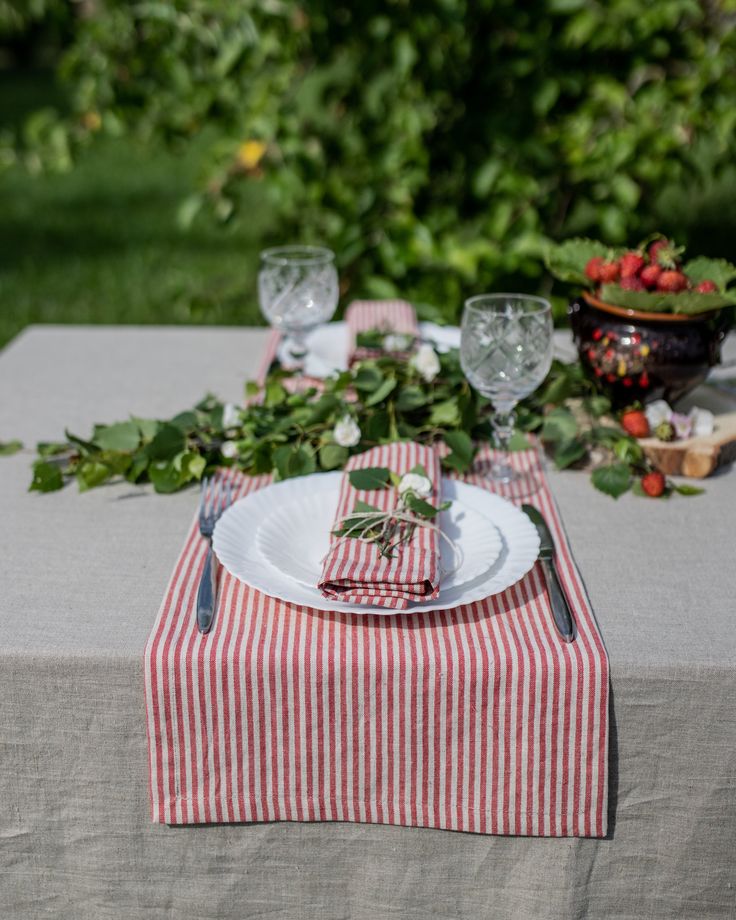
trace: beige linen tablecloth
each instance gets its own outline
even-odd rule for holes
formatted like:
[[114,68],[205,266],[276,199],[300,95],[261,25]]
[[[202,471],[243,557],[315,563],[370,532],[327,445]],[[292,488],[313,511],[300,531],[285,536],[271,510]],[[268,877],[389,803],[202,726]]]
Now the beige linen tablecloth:
[[[421,829],[349,824],[273,824],[174,829],[150,824],[141,652],[197,498],[190,492],[164,498],[123,484],[79,495],[72,489],[46,496],[27,494],[30,456],[0,458],[0,569],[2,573],[0,661],[0,916],[18,920],[50,916],[77,920],[113,918],[383,918],[733,917],[736,913],[736,670],[734,541],[736,471],[709,479],[705,497],[656,502],[626,496],[615,502],[594,491],[583,474],[550,472],[550,480],[609,652],[612,678],[611,831],[607,840],[499,838]],[[37,328],[26,331],[0,357],[0,440],[20,437],[27,443],[62,436],[64,424],[84,436],[93,422],[123,419],[128,413],[165,416],[191,405],[208,389],[236,402],[245,377],[253,372],[267,333],[248,329]]]

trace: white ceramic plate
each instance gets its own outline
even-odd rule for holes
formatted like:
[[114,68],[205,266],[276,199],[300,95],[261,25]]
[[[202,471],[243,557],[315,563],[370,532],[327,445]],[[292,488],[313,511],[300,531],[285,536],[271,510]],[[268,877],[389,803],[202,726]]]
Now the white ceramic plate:
[[[300,490],[277,507],[263,522],[256,534],[257,548],[273,568],[305,586],[312,587],[319,582],[323,566],[323,560],[328,551],[338,503],[341,473],[330,476],[321,476],[312,480],[308,494]],[[457,560],[449,543],[444,539],[440,541],[441,557],[442,587],[448,589],[471,581],[490,569],[503,549],[500,534],[487,517],[475,510],[468,502],[467,489],[474,493],[475,489],[447,480],[443,484],[443,499],[452,499],[452,507],[440,515],[440,525],[443,532],[456,543],[459,552]]]
[[[335,602],[324,598],[315,583],[306,584],[281,571],[268,561],[259,547],[258,531],[273,514],[318,489],[335,493],[333,515],[336,504],[341,472],[316,474],[284,481],[254,492],[232,505],[218,521],[213,538],[214,551],[226,570],[243,582],[271,596],[296,604],[323,610],[333,610],[376,615],[392,615],[391,609]],[[526,516],[513,504],[483,489],[453,480],[443,479],[443,496],[469,507],[487,520],[489,529],[494,527],[502,544],[494,563],[469,581],[453,586],[441,585],[440,596],[433,601],[411,604],[405,612],[420,612],[438,609],[449,609],[476,601],[500,592],[517,582],[533,565],[539,550],[539,540],[536,530]],[[326,548],[331,520],[326,532],[318,533],[314,520],[305,523],[307,540],[322,541]],[[462,527],[459,536],[462,541]]]
[[[345,322],[331,322],[318,327],[305,338],[308,350],[305,362],[305,374],[320,379],[347,368],[348,329]],[[434,323],[422,322],[419,326],[419,331],[422,338],[433,343],[437,350],[443,352],[453,348],[460,348],[460,329],[456,326],[440,326]],[[289,361],[285,343],[281,344],[278,357],[283,361]]]

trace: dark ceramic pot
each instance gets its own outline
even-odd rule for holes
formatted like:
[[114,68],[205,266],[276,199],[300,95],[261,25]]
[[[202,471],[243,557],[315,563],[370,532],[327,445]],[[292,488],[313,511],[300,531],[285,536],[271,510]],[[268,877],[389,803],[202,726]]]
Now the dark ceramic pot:
[[628,405],[637,400],[644,403],[663,397],[671,404],[704,381],[710,368],[720,362],[721,344],[731,324],[732,312],[730,308],[696,316],[642,312],[606,304],[584,291],[582,297],[572,302],[568,310],[573,333],[583,366],[616,406]]

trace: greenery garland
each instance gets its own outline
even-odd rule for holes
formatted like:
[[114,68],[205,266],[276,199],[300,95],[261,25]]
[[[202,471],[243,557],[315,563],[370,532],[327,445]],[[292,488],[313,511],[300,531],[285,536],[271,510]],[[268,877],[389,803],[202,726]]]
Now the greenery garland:
[[[274,364],[262,385],[251,382],[246,385],[247,406],[239,408],[208,395],[193,408],[165,421],[134,417],[117,423],[96,425],[87,440],[66,431],[66,441],[38,443],[30,490],[52,492],[75,479],[81,492],[115,480],[152,484],[157,493],[173,493],[220,466],[234,466],[251,475],[272,473],[277,480],[343,467],[351,455],[400,438],[427,444],[444,441],[450,450],[442,460],[444,469],[462,473],[471,469],[478,443],[491,440],[490,403],[471,388],[462,372],[457,349],[439,355],[437,372],[430,380],[421,363],[384,353],[326,378],[321,386],[296,391],[294,374]],[[517,430],[510,445],[513,450],[531,446],[524,433],[535,431],[557,468],[593,466],[592,483],[598,489],[616,498],[631,488],[643,495],[638,479],[651,468],[640,445],[612,418],[610,401],[596,391],[579,364],[554,363],[545,384],[517,408]],[[702,489],[668,484],[667,493],[695,494]]]

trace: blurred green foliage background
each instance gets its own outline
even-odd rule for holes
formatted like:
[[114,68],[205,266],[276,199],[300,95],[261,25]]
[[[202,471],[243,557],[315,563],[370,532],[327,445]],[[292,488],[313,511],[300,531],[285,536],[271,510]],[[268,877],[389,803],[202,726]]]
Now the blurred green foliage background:
[[656,228],[689,245],[692,253],[733,258],[736,194],[736,0],[531,0],[352,0],[171,0],[124,2],[109,0],[0,0],[0,341],[31,321],[150,322],[254,322],[259,320],[253,284],[261,246],[290,241],[325,243],[337,251],[344,297],[401,295],[420,303],[426,314],[455,319],[466,294],[491,289],[551,290],[540,259],[547,240],[585,233],[613,243],[632,242]]

